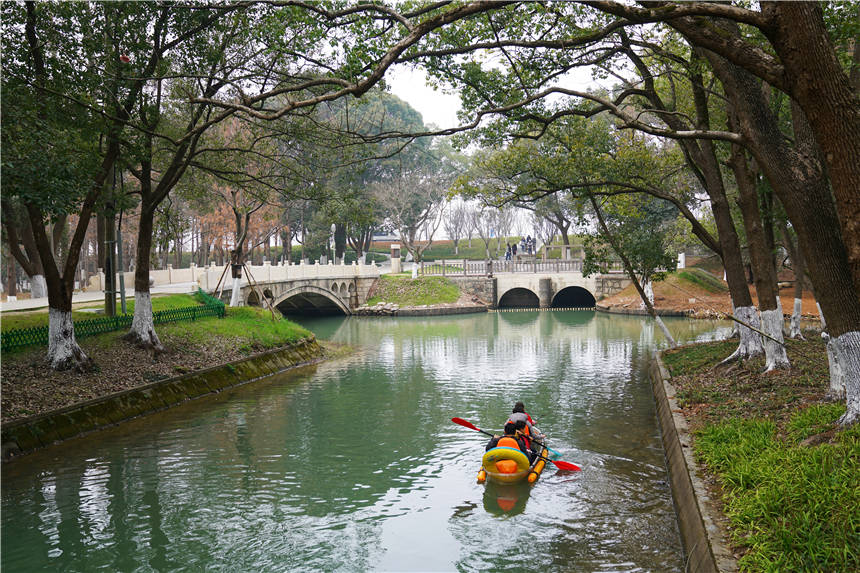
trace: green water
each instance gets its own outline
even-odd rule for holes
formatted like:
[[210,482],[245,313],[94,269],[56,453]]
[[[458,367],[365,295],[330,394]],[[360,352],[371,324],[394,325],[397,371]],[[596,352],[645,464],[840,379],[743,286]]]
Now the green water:
[[[331,318],[306,323],[320,337],[359,346],[354,355],[241,387],[29,455],[2,467],[2,572],[51,571],[480,571],[510,570],[683,571],[683,561],[650,389],[642,369],[649,354],[663,340],[651,321],[583,312],[516,312],[429,318]],[[487,437],[449,422],[456,415],[492,432],[499,429],[514,402],[521,399],[562,458],[582,466],[583,472],[563,473],[550,466],[533,487],[479,485],[474,481]],[[708,337],[717,325],[701,321],[673,320],[668,327],[682,340]]]

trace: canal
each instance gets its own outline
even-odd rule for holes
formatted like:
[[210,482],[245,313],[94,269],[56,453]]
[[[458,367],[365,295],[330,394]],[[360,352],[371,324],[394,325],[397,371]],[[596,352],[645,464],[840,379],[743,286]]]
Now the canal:
[[[238,388],[26,456],[2,467],[2,571],[494,571],[498,570],[683,571],[683,559],[645,364],[653,349],[665,343],[650,320],[582,312],[507,312],[428,318],[320,318],[305,323],[318,337],[357,347],[351,355]],[[561,458],[583,467],[582,473],[559,472],[551,464],[533,487],[478,485],[475,480],[487,437],[449,422],[455,416],[497,433],[517,399],[522,401]],[[680,341],[725,335],[724,324],[669,318],[666,323]]]

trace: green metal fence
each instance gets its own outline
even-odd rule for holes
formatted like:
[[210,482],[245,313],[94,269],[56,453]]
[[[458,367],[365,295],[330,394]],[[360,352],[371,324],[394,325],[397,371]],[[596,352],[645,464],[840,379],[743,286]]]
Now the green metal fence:
[[[225,303],[199,289],[197,295],[205,301],[203,305],[164,310],[153,312],[153,321],[155,325],[213,316],[222,318],[226,315]],[[0,350],[7,351],[31,345],[47,345],[49,328],[46,324],[45,326],[11,330],[0,333]],[[105,317],[74,322],[75,335],[76,339],[123,329],[130,328],[133,318],[132,314],[125,314],[112,317]]]

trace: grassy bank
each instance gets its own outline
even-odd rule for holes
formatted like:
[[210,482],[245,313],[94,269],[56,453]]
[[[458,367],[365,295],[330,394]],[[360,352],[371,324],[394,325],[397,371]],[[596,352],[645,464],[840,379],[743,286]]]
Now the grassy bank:
[[[3,331],[15,329],[39,327],[48,324],[48,313],[47,308],[32,310],[23,310],[3,312],[0,318],[0,327]],[[170,295],[153,295],[152,300],[153,311],[167,310],[187,307],[202,304],[194,295],[184,294],[172,294]],[[105,316],[103,312],[104,303],[93,302],[74,306],[72,313],[72,317],[74,321],[88,320]],[[130,297],[126,302],[127,314],[133,314],[135,305],[134,298]],[[117,312],[120,312],[120,305],[118,301],[117,306]]]
[[[274,321],[271,313],[255,307],[244,307],[232,308],[228,307],[226,319],[202,318],[190,323],[186,321],[157,326],[158,335],[188,334],[196,342],[204,342],[211,336],[232,338],[243,347],[260,349],[271,348],[308,336],[309,331],[285,319],[276,312]],[[46,309],[39,310],[3,313],[0,322],[3,330],[44,326],[48,324],[48,313]],[[183,294],[174,294],[152,297],[153,311],[191,307],[204,303],[197,295]],[[72,311],[74,321],[85,320],[105,316],[100,311],[104,305],[91,304]],[[117,340],[117,336],[108,334],[102,337],[102,347],[108,347]],[[134,314],[134,300],[127,303],[127,314]]]
[[844,403],[823,402],[830,381],[824,344],[818,338],[805,342],[788,341],[788,354],[793,366],[790,371],[763,374],[763,360],[759,359],[726,367],[713,367],[734,350],[737,341],[726,341],[690,346],[666,352],[663,356],[677,391],[677,398],[694,432],[694,452],[708,474],[716,479],[725,514],[730,520],[733,547],[740,556],[739,565],[745,571],[859,571],[860,563],[860,427],[841,431],[834,423],[845,410]]
[[373,294],[366,304],[372,305],[382,302],[393,303],[402,306],[414,306],[453,303],[459,299],[460,294],[459,287],[452,280],[442,277],[420,277],[413,280],[409,274],[381,275]]
[[[46,347],[33,346],[2,354],[2,421],[45,412],[128,389],[173,376],[241,359],[261,351],[280,347],[313,335],[310,331],[275,314],[274,321],[271,313],[255,307],[228,308],[226,318],[209,317],[157,326],[156,330],[165,349],[162,353],[152,354],[121,340],[126,331],[117,331],[81,339],[79,345],[95,363],[94,369],[86,373],[52,371],[45,364]],[[187,307],[198,303],[192,295],[172,295],[152,299],[155,309]],[[35,312],[29,312],[26,321],[36,321]],[[42,320],[47,321],[47,310],[42,309]],[[3,313],[4,328],[9,316]],[[93,314],[83,313],[86,319]]]

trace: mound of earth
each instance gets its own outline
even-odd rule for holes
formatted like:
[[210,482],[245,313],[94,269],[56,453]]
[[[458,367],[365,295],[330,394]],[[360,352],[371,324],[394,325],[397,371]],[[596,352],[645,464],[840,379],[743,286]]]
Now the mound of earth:
[[[710,274],[697,269],[685,269],[679,272],[670,274],[662,281],[652,283],[655,308],[660,311],[682,312],[694,317],[711,318],[732,312],[731,298],[726,283]],[[599,301],[599,306],[617,310],[627,310],[644,308],[638,293],[632,284],[618,293]],[[817,319],[819,315],[815,300],[809,291],[803,293],[802,314],[805,318]],[[792,312],[794,301],[793,287],[781,289],[780,296],[784,312],[788,317]],[[758,303],[754,286],[750,285],[753,302]]]

